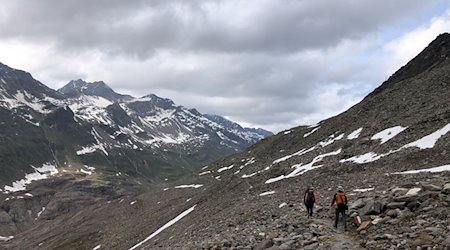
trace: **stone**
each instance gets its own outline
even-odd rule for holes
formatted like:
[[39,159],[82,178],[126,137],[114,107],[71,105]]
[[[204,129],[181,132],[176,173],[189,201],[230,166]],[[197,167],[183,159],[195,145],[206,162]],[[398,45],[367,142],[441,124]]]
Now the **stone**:
[[221,241],[221,246],[227,247],[231,247],[231,243],[227,240],[225,239]]
[[366,215],[377,215],[381,213],[382,212],[382,208],[383,206],[381,202],[373,200],[369,200],[365,206],[364,206],[363,210],[363,214]]
[[441,187],[431,184],[425,184],[423,185],[422,186],[423,190],[426,191],[441,191]]
[[304,247],[304,250],[313,250],[318,249],[319,245],[318,243],[315,243],[308,245]]
[[443,245],[450,246],[450,235],[448,236],[447,236],[443,243],[445,244]]
[[318,239],[320,241],[326,241],[332,239],[332,237],[327,235],[321,235],[323,236],[319,236]]
[[387,236],[383,234],[384,235],[377,235],[374,237],[375,238],[373,239],[378,241],[379,240],[384,240],[389,238]]
[[264,240],[257,245],[254,249],[257,250],[261,250],[269,248],[273,246],[274,244],[275,243],[271,240],[269,239],[265,239],[267,240]]
[[395,194],[399,194],[403,195],[407,193],[406,192],[409,190],[406,188],[400,188],[398,187],[391,190],[391,192]]
[[442,228],[436,227],[429,227],[425,228],[425,231],[429,232],[432,236],[439,236],[443,234],[444,230]]
[[443,190],[442,188],[442,192],[446,194],[450,194],[450,183],[446,183],[448,184],[445,184]]
[[386,207],[386,208],[391,209],[399,208],[400,209],[404,209],[406,204],[406,202],[391,202],[387,204]]
[[397,210],[393,209],[391,209],[387,211],[386,214],[388,216],[392,218],[393,218],[397,217],[398,213],[397,214]]
[[423,189],[421,188],[412,188],[410,189],[409,189],[407,193],[406,192],[405,196],[417,196],[420,192]]
[[371,225],[371,221],[364,221],[364,223],[363,221],[359,227],[358,227],[357,231],[365,230]]
[[367,230],[362,230],[359,232],[360,236],[364,238],[367,234]]
[[365,200],[361,198],[356,200],[355,201],[350,203],[349,206],[349,210],[354,210],[364,207],[366,202],[365,201]]
[[371,222],[373,225],[377,225],[379,222],[383,220],[383,218],[379,217],[374,218]]
[[413,201],[407,204],[408,209],[412,211],[416,211],[419,207],[422,204],[418,201]]

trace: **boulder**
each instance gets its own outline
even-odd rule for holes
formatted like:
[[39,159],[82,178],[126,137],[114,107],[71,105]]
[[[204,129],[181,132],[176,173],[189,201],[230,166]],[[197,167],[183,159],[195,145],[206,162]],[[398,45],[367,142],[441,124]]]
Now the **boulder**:
[[409,210],[413,211],[417,210],[420,206],[422,204],[418,201],[413,201],[409,203],[408,202],[407,206]]
[[408,189],[406,188],[402,188],[396,187],[398,188],[394,188],[390,191],[395,195],[398,194],[403,195],[407,193]]
[[429,184],[425,184],[423,185],[422,186],[423,190],[426,191],[441,191],[441,187],[437,186],[438,185]]
[[394,208],[404,209],[406,205],[406,202],[391,202],[387,204],[386,207],[388,209],[396,209]]
[[349,210],[354,210],[364,207],[366,203],[364,199],[361,198],[356,200],[355,201],[350,203],[349,206]]
[[363,210],[363,214],[366,215],[377,215],[381,213],[383,209],[383,204],[379,201],[373,200],[369,200],[365,206],[364,206]]
[[386,214],[388,216],[392,218],[394,218],[398,216],[397,210],[395,209],[391,209],[387,211]]
[[443,189],[442,192],[446,194],[450,194],[450,183],[446,183],[448,184],[445,184]]
[[371,222],[373,225],[377,225],[381,221],[384,219],[378,216],[371,221]]
[[273,246],[274,244],[272,240],[268,239],[266,240],[264,240],[257,245],[254,249],[257,250],[261,250],[269,248]]
[[421,188],[413,188],[409,189],[407,193],[406,192],[405,196],[409,196],[409,197],[413,196],[417,196],[420,192],[423,189]]

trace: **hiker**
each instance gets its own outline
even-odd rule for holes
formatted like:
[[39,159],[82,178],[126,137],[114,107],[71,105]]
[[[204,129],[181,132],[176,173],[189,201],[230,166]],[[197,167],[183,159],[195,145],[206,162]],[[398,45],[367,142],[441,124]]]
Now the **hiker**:
[[348,209],[347,202],[347,198],[345,194],[342,186],[339,186],[337,191],[333,198],[331,205],[331,207],[335,207],[336,216],[335,220],[334,227],[337,228],[339,216],[339,214],[342,214],[343,219],[344,223],[344,230],[346,230],[347,229],[346,224],[346,210]]
[[313,187],[311,185],[306,191],[304,197],[304,203],[306,207],[308,216],[308,218],[313,216],[313,208],[314,204],[317,199],[317,193],[315,192]]

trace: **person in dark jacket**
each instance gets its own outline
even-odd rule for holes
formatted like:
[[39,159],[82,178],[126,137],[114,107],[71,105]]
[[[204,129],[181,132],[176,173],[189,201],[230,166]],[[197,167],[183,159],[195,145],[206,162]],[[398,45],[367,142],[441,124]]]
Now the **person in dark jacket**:
[[317,193],[311,185],[306,191],[304,195],[304,203],[306,207],[308,216],[309,217],[307,218],[312,217],[314,204],[317,200]]
[[346,224],[346,211],[348,207],[347,206],[347,198],[345,194],[342,186],[339,186],[337,191],[334,196],[332,201],[331,206],[335,208],[336,215],[335,220],[334,227],[337,228],[339,216],[341,213],[343,218],[344,224],[344,230],[346,230],[347,229]]

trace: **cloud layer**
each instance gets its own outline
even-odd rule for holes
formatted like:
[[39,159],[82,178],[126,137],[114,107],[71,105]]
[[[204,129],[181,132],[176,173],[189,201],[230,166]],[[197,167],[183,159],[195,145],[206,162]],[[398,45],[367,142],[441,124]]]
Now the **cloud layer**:
[[71,79],[104,80],[116,90],[139,96],[151,93],[170,98],[180,105],[198,108],[201,112],[221,114],[246,125],[259,126],[276,131],[303,124],[313,123],[344,110],[357,102],[418,52],[438,34],[449,29],[449,16],[444,10],[448,7],[445,1],[437,2],[412,0],[386,1],[295,1],[291,0],[225,1],[183,1],[179,0],[139,1],[98,0],[94,1],[60,1],[54,0],[22,1],[1,1],[0,10],[0,61],[14,67],[30,71],[41,81],[55,88],[60,87]]

